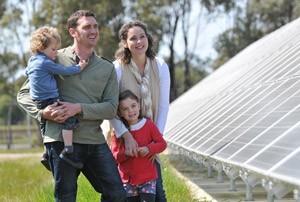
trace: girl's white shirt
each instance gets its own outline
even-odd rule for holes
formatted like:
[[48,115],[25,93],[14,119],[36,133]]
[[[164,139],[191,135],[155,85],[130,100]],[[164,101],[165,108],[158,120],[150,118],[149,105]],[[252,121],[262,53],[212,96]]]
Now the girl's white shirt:
[[[156,61],[158,66],[159,78],[159,83],[160,95],[158,107],[158,116],[157,120],[155,124],[156,124],[161,134],[163,134],[165,127],[167,119],[169,108],[170,85],[170,77],[169,70],[168,66],[162,58],[156,57]],[[116,118],[117,119],[110,120],[110,123],[114,129],[116,137],[119,138],[123,134],[128,131],[124,124],[123,124],[121,120]],[[117,60],[113,62],[113,63],[115,67],[119,85],[122,77],[122,69],[120,61]]]
[[137,124],[130,125],[130,130],[132,131],[139,130],[145,125],[147,120],[145,119],[147,118],[143,118],[136,123]]

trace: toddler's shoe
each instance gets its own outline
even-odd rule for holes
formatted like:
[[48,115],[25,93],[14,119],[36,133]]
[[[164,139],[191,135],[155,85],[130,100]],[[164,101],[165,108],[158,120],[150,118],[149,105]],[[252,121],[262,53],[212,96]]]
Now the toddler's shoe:
[[83,163],[78,162],[73,154],[74,153],[68,153],[64,150],[66,149],[64,149],[59,156],[62,159],[68,163],[72,166],[78,168],[78,169],[82,169],[83,167]]
[[41,162],[44,166],[44,168],[45,166],[47,170],[51,171],[49,160],[49,156],[48,156],[47,152],[44,152],[42,158],[41,157]]

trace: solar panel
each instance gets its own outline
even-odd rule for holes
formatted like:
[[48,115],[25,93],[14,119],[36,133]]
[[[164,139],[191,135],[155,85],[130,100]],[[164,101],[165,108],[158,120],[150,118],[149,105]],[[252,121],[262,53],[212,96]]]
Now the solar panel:
[[300,172],[300,163],[299,165],[300,157],[300,147],[299,147],[295,150],[289,155],[279,163],[279,165],[274,168],[275,169],[270,170],[270,174],[268,176],[274,177],[283,181],[298,185],[300,184],[300,178],[299,180]]
[[[297,109],[284,118],[277,124],[278,126],[272,128],[272,130],[269,130],[266,135],[272,135],[275,133],[274,137],[270,140],[269,138],[264,140],[261,137],[255,140],[257,143],[261,141],[267,146],[258,152],[245,162],[246,166],[252,169],[266,174],[270,173],[274,166],[279,163],[283,160],[300,146],[299,135],[300,127],[300,123],[299,119],[300,109],[299,105]],[[288,174],[287,172],[282,174]]]
[[299,139],[300,129],[300,18],[299,18],[249,46],[183,95],[171,103],[164,138],[172,145],[184,152],[189,152],[212,161],[216,161],[239,168],[243,172],[247,170],[264,176],[269,179],[279,180],[300,186],[300,143]]
[[[235,127],[228,135],[230,135],[237,140],[232,143],[233,144],[226,147],[216,155],[216,157],[230,160],[235,161],[239,163],[243,163],[242,159],[247,160],[249,156],[250,156],[259,149],[257,147],[254,151],[250,149],[242,151],[239,155],[233,155],[241,148],[249,143],[253,138],[257,136],[265,130],[270,129],[270,125],[271,125],[281,118],[285,114],[298,105],[300,93],[300,82],[299,78],[294,79],[290,79],[284,82],[282,82],[271,85],[273,87],[277,87],[271,93],[266,95],[263,99],[258,102],[249,109],[248,109],[247,113],[252,114],[242,123],[239,119],[235,120],[241,125],[239,127]],[[252,146],[256,148],[256,144]],[[273,139],[271,135],[270,140]],[[279,94],[277,93],[282,92]]]

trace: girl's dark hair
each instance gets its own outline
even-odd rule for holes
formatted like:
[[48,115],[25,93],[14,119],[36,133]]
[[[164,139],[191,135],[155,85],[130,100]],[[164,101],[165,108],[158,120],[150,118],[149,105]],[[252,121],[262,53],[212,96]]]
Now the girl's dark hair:
[[96,20],[96,18],[95,14],[88,10],[79,10],[75,12],[69,17],[69,18],[67,22],[68,29],[72,28],[76,28],[78,24],[77,25],[78,20],[82,17],[94,17]]
[[119,94],[119,102],[128,98],[132,99],[138,102],[139,102],[139,98],[131,91],[130,90],[126,90],[122,92]]
[[128,34],[129,29],[136,26],[141,27],[144,31],[148,39],[148,48],[146,52],[146,56],[150,58],[150,59],[154,59],[155,57],[155,53],[153,49],[154,43],[153,37],[148,33],[147,25],[144,23],[140,21],[136,20],[132,21],[130,21],[124,24],[121,28],[119,32],[119,36],[120,40],[119,45],[119,49],[116,51],[115,56],[116,59],[120,59],[122,64],[129,64],[131,59],[131,53],[129,49],[124,47],[124,42],[127,40]]
[[[138,103],[140,102],[138,96],[133,93],[133,92],[129,90],[126,90],[122,92],[119,95],[119,103],[123,100],[127,99],[128,98],[129,98],[136,101]],[[122,117],[120,117],[121,120],[128,129],[130,127],[126,120]],[[139,118],[141,118],[141,112],[139,115]]]

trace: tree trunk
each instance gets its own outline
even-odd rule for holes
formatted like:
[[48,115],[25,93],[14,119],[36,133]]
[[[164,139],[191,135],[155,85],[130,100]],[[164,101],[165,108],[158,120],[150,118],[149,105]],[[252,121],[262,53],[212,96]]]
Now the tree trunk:
[[13,138],[11,126],[12,113],[13,105],[13,100],[11,99],[9,106],[7,117],[7,149],[11,149],[11,147],[13,143]]
[[[178,21],[180,16],[178,15],[176,15],[173,26],[173,29],[171,35],[171,39],[169,47],[170,51],[169,63],[170,75],[171,79],[170,90],[170,103],[178,97],[177,88],[175,80],[175,68],[174,57],[175,53],[174,48],[175,37],[177,29]],[[171,20],[170,23],[171,25]]]

